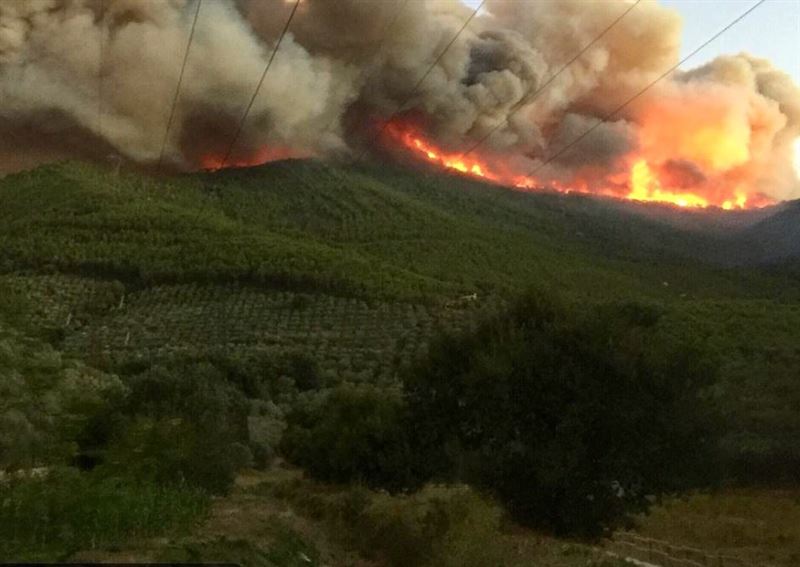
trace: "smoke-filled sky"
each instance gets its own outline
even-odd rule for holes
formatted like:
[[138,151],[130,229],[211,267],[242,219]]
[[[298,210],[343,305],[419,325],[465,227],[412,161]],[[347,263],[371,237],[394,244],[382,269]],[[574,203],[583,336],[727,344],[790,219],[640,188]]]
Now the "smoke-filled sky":
[[[774,65],[790,74],[796,84],[800,84],[800,0],[770,0],[761,6],[748,18],[748,22],[733,33],[724,35],[710,45],[696,57],[702,62],[726,53],[749,52],[772,61]],[[690,52],[694,46],[701,45],[707,38],[710,30],[719,29],[752,4],[752,0],[661,0],[664,5],[675,8],[684,17],[684,38],[683,49],[685,53]],[[800,173],[800,142],[797,142],[795,160],[796,168]]]
[[[439,59],[472,10],[459,0],[302,0],[245,123],[228,165],[250,164],[297,154],[347,160],[363,154],[426,161],[521,187],[546,187],[692,205],[749,206],[800,196],[800,184],[793,164],[800,127],[800,94],[792,65],[762,58],[775,53],[737,43],[749,26],[760,26],[761,37],[780,36],[779,28],[766,29],[758,19],[786,1],[770,0],[694,63],[658,84],[563,155],[559,151],[751,4],[731,1],[685,3],[644,0],[533,100],[525,98],[631,5],[630,0],[491,0]],[[11,170],[66,156],[105,160],[114,155],[150,167],[159,161],[166,127],[197,0],[0,0],[0,168]],[[295,2],[284,0],[203,0],[164,154],[166,166],[183,170],[220,164]],[[479,149],[461,158],[464,151],[486,137]],[[721,4],[712,15],[707,5]]]
[[[769,0],[748,17],[746,23],[735,28],[731,33],[725,34],[706,47],[692,60],[686,63],[688,68],[726,54],[747,52],[770,60],[776,67],[785,71],[794,79],[795,83],[800,84],[800,0]],[[703,44],[710,36],[752,5],[755,0],[661,0],[662,5],[673,9],[681,15],[683,22],[682,56],[686,56],[698,46]],[[795,165],[800,172],[800,140],[796,145]],[[464,0],[465,4],[474,7],[480,5],[480,0]]]

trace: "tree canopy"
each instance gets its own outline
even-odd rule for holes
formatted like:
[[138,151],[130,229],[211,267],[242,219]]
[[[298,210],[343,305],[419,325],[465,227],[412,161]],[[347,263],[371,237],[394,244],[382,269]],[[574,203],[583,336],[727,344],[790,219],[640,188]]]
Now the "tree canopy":
[[678,341],[659,331],[660,312],[655,308],[638,304],[607,305],[581,312],[564,307],[542,294],[530,294],[507,313],[484,324],[472,334],[446,338],[433,347],[430,356],[407,377],[406,388],[411,433],[424,476],[456,476],[489,490],[505,503],[517,520],[561,533],[595,535],[625,519],[629,513],[645,510],[653,497],[713,480],[708,464],[714,446],[712,413],[703,392],[714,380],[715,365],[688,337]]

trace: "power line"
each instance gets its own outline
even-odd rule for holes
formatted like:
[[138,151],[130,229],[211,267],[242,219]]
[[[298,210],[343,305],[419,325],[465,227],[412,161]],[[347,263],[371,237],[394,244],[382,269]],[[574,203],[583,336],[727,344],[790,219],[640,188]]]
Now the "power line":
[[681,60],[665,72],[609,113],[600,119],[592,126],[528,173],[527,176],[532,176],[553,161],[562,155],[578,143],[584,139],[602,124],[612,118],[631,103],[642,95],[656,84],[668,76],[704,48],[746,17],[767,0],[760,0],[752,6]]
[[189,36],[187,43],[175,92],[173,98],[170,112],[163,139],[159,158],[157,168],[160,172],[167,143],[176,108],[183,79],[187,63],[191,45],[192,44],[199,15],[202,3],[202,0],[197,0],[196,8]]
[[300,3],[300,0],[296,0],[295,3],[269,59],[262,74],[254,92],[240,120],[235,134],[221,163],[220,167],[224,168],[233,150],[244,127],[246,121],[262,85],[273,62],[283,39],[288,30]]
[[[390,123],[413,97],[419,88],[461,34],[478,13],[487,0],[482,0],[466,20],[461,27],[417,82],[409,93],[397,107],[395,111],[385,120],[381,129],[369,141],[373,142],[383,134]],[[371,144],[368,144],[358,157],[356,161],[360,161],[368,151]]]
[[642,0],[637,0],[632,4],[597,36],[591,42],[587,44],[572,58],[566,63],[543,84],[533,92],[525,95],[515,104],[511,108],[505,117],[466,151],[461,154],[458,158],[462,158],[471,153],[479,147],[500,128],[507,123],[509,118],[515,113],[524,105],[537,99],[540,94],[557,78],[569,67],[583,55],[612,29],[636,7]]

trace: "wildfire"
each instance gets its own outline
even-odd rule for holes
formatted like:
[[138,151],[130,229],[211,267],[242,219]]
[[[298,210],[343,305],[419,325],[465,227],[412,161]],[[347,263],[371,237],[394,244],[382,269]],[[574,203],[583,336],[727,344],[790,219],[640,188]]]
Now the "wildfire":
[[[273,161],[296,158],[305,158],[310,157],[310,153],[287,148],[264,146],[248,156],[235,155],[226,161],[224,167],[232,168],[243,167],[252,167]],[[215,171],[223,168],[223,157],[220,155],[206,155],[201,158],[201,169]]]
[[[630,180],[631,191],[626,197],[633,200],[670,203],[682,207],[707,207],[710,203],[701,196],[685,192],[677,192],[662,188],[660,180],[653,172],[645,160],[638,160],[631,169]],[[726,201],[722,208],[728,209],[732,208],[731,201]]]
[[[711,191],[707,188],[690,186],[680,183],[673,185],[668,174],[655,167],[644,157],[627,157],[630,164],[628,173],[618,180],[617,176],[609,176],[616,181],[606,187],[588,183],[579,179],[567,186],[554,181],[545,183],[514,171],[504,160],[502,156],[488,156],[466,155],[442,150],[429,140],[416,128],[407,124],[393,123],[385,130],[391,139],[399,142],[416,157],[434,165],[486,180],[521,189],[530,190],[546,185],[559,192],[590,193],[636,201],[665,203],[684,208],[703,208],[714,206],[727,210],[764,206],[772,203],[760,195],[751,200],[745,191],[736,186],[723,190]],[[714,160],[719,163],[721,153],[720,146],[716,144]],[[708,132],[703,132],[701,137],[709,137]]]
[[496,182],[503,182],[503,177],[499,174],[495,173],[485,161],[477,158],[469,159],[458,153],[451,153],[441,150],[411,128],[392,123],[387,128],[387,134],[391,137],[400,141],[405,147],[414,151],[416,155],[433,164],[465,174]]

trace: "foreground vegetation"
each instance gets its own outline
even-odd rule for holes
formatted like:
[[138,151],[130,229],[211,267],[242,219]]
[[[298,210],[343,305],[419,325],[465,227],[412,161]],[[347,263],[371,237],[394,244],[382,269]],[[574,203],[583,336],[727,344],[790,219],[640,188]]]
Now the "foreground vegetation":
[[395,491],[411,489],[430,479],[468,482],[496,496],[517,521],[561,534],[589,536],[612,530],[633,512],[645,510],[656,496],[717,481],[712,463],[716,462],[714,415],[706,389],[713,384],[715,366],[697,345],[670,341],[658,327],[659,312],[638,304],[609,305],[576,314],[543,294],[527,294],[513,309],[481,325],[476,331],[434,343],[428,358],[408,371],[403,395],[373,388],[342,386],[325,396],[299,401],[287,418],[289,426],[281,445],[286,455],[318,478],[336,482],[357,481]]
[[122,546],[133,540],[188,532],[206,514],[209,504],[208,498],[200,491],[186,487],[170,487],[134,481],[124,477],[101,477],[95,474],[81,473],[73,469],[49,470],[42,478],[13,478],[0,484],[0,554],[5,559],[31,560],[42,559],[65,560],[77,551],[88,549],[106,549]]

